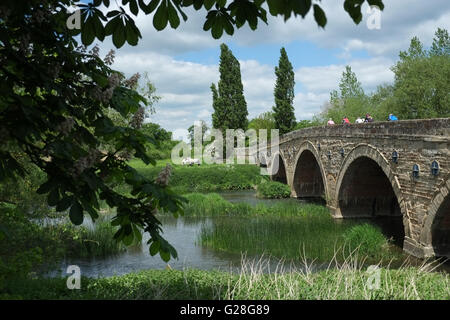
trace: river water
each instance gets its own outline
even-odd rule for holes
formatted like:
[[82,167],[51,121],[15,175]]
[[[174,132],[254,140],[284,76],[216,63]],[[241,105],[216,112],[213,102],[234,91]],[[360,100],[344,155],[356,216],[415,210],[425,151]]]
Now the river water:
[[[146,234],[140,247],[129,248],[126,252],[105,258],[87,259],[68,259],[62,262],[59,268],[47,274],[49,276],[67,276],[66,271],[69,265],[79,265],[82,276],[95,277],[104,277],[125,274],[150,269],[165,269],[169,268],[180,270],[191,268],[206,270],[216,269],[225,271],[240,272],[244,260],[247,267],[252,265],[264,272],[280,272],[303,269],[306,267],[300,262],[284,263],[284,270],[279,269],[280,259],[269,259],[262,256],[247,257],[241,254],[233,254],[204,247],[199,244],[199,235],[202,228],[207,227],[213,223],[212,218],[195,218],[181,217],[177,219],[170,217],[160,217],[163,227],[163,235],[176,249],[178,253],[178,259],[172,259],[167,263],[163,262],[159,255],[153,257],[149,255]],[[231,202],[246,202],[251,204],[264,203],[270,205],[282,201],[297,201],[292,199],[274,200],[256,198],[254,190],[238,191],[220,193],[225,199]],[[312,271],[325,268],[325,265],[312,265]]]

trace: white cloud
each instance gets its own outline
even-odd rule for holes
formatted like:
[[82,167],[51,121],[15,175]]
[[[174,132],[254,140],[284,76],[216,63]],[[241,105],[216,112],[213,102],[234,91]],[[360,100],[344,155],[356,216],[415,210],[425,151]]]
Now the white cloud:
[[[294,103],[298,120],[311,118],[329,98],[330,91],[338,87],[339,80],[346,64],[350,65],[367,92],[373,91],[377,85],[394,80],[390,68],[395,62],[399,51],[407,48],[412,37],[416,35],[423,41],[426,46],[430,46],[436,27],[450,29],[450,7],[447,0],[436,0],[425,2],[421,0],[384,0],[386,7],[381,16],[381,30],[369,30],[366,25],[367,14],[359,25],[355,25],[342,7],[342,1],[323,1],[322,5],[327,14],[328,22],[325,30],[318,28],[311,11],[305,19],[292,18],[286,22],[279,18],[269,17],[269,26],[259,23],[257,31],[252,31],[246,26],[236,31],[232,38],[227,36],[219,40],[214,40],[208,32],[204,32],[202,28],[205,17],[205,11],[186,10],[190,19],[176,30],[169,28],[160,32],[155,31],[152,25],[152,16],[138,15],[136,22],[141,31],[143,38],[136,47],[125,46],[117,52],[116,62],[113,67],[130,75],[136,72],[147,72],[162,99],[156,108],[157,112],[151,119],[169,130],[186,129],[196,120],[203,120],[211,125],[212,103],[210,88],[212,82],[217,83],[219,78],[218,65],[207,63],[195,63],[174,58],[189,52],[201,52],[206,49],[217,48],[220,43],[231,40],[236,44],[249,50],[255,45],[274,44],[281,46],[294,41],[305,41],[331,51],[330,56],[337,53],[339,61],[333,64],[325,63],[315,66],[296,66],[295,74],[296,86],[296,97]],[[243,85],[250,118],[271,109],[273,104],[273,90],[275,79],[273,65],[264,64],[258,61],[260,52],[254,51],[254,58],[240,60]],[[109,39],[101,45],[103,52],[112,47]],[[366,52],[368,57],[362,59],[358,52]],[[233,53],[239,58],[239,51]],[[366,6],[362,10],[365,15]]]

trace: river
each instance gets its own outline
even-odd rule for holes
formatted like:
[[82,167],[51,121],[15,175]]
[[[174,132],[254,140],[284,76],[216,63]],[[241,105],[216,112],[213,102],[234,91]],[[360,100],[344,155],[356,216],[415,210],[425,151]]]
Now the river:
[[[160,217],[164,231],[163,235],[176,249],[178,253],[178,259],[171,259],[167,264],[158,256],[150,256],[146,242],[148,235],[144,235],[143,244],[139,247],[130,248],[125,252],[105,258],[87,259],[67,259],[61,263],[59,268],[47,274],[49,276],[65,276],[68,265],[79,265],[82,276],[93,277],[104,277],[125,274],[150,269],[164,269],[168,268],[180,270],[187,268],[192,268],[204,270],[218,270],[240,272],[243,260],[247,261],[246,266],[256,265],[259,260],[258,268],[265,272],[280,272],[293,270],[290,268],[305,269],[304,265],[300,261],[285,263],[284,271],[279,269],[279,259],[268,259],[260,255],[255,255],[248,257],[243,254],[233,254],[204,247],[199,244],[199,235],[203,227],[207,228],[215,221],[211,218],[195,218],[181,217],[177,219],[170,217]],[[269,200],[256,198],[254,190],[223,192],[219,194],[230,202],[246,202],[254,205],[261,202],[270,205],[282,201],[297,201],[292,199]],[[395,228],[383,228],[388,234],[395,235]],[[313,270],[323,269],[326,265],[312,265]],[[343,221],[336,221],[337,224]]]

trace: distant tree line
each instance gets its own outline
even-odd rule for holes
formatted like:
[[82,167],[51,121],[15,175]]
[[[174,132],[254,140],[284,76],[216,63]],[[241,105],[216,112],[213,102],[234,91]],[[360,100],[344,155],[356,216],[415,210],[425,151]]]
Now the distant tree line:
[[381,84],[372,94],[366,94],[351,67],[347,66],[342,75],[339,86],[339,90],[332,91],[330,95],[330,101],[324,105],[322,112],[315,119],[320,123],[324,123],[330,118],[339,124],[343,117],[348,117],[351,123],[357,118],[369,113],[377,121],[386,121],[389,114],[394,114],[400,119],[417,119],[450,117],[450,38],[447,30],[439,28],[435,33],[432,45],[427,51],[417,37],[412,38],[408,50],[399,52],[399,61],[391,68],[395,76],[393,84]]
[[275,69],[276,81],[274,89],[274,105],[270,111],[266,111],[253,119],[247,120],[248,112],[243,90],[239,63],[225,43],[221,45],[220,68],[220,78],[218,84],[211,84],[213,104],[212,124],[214,128],[223,129],[265,129],[279,129],[281,134],[308,127],[323,125],[330,119],[339,124],[345,116],[353,123],[359,117],[364,118],[366,114],[370,114],[376,121],[386,121],[390,113],[394,114],[400,119],[411,119],[445,117],[450,117],[450,38],[447,30],[438,28],[435,34],[431,47],[426,49],[417,37],[412,38],[409,49],[399,53],[399,60],[391,69],[395,74],[394,84],[380,84],[375,91],[371,93],[365,92],[361,83],[350,66],[346,66],[339,83],[339,88],[330,92],[330,100],[323,105],[321,111],[310,120],[304,120],[296,121],[295,110],[293,105],[295,80],[293,68],[285,49],[281,47],[279,62]]

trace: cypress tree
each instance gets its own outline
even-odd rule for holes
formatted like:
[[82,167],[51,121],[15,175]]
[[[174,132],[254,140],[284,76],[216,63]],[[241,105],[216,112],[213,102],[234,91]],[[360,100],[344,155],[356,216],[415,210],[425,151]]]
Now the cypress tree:
[[211,86],[213,97],[213,106],[214,112],[212,116],[213,127],[224,130],[227,129],[241,129],[246,130],[248,126],[248,113],[247,106],[243,92],[243,87],[241,79],[240,65],[238,60],[233,55],[230,49],[224,44],[221,45],[220,65],[219,64],[220,79],[218,83],[218,91],[214,83]]
[[290,131],[295,127],[296,123],[293,104],[294,96],[294,85],[295,85],[293,68],[288,58],[286,51],[283,46],[280,51],[281,54],[278,67],[275,67],[276,81],[274,92],[275,104],[273,108],[276,128],[280,130],[281,135]]

